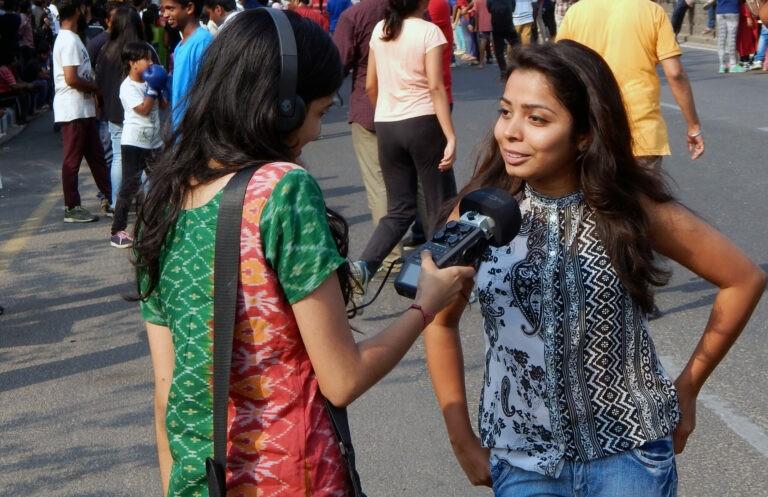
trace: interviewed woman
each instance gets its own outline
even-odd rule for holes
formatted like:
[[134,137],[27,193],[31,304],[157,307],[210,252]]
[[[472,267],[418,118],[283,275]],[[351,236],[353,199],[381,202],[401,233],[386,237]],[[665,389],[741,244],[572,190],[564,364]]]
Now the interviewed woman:
[[[472,179],[461,194],[490,185],[518,195],[523,218],[519,236],[505,247],[488,249],[479,262],[477,284],[485,334],[486,360],[478,420],[480,438],[473,433],[468,414],[458,326],[466,302],[457,300],[438,315],[424,335],[429,368],[456,457],[472,483],[493,486],[495,496],[674,497],[677,490],[676,453],[681,453],[696,424],[696,396],[745,326],[764,289],[766,275],[729,240],[674,199],[661,176],[639,165],[633,156],[630,130],[618,86],[608,66],[595,52],[573,41],[521,49],[515,55],[500,103],[499,116]],[[660,365],[645,317],[653,308],[654,288],[666,284],[670,273],[661,266],[655,253],[668,257],[719,288],[700,341],[682,372],[674,382]]]

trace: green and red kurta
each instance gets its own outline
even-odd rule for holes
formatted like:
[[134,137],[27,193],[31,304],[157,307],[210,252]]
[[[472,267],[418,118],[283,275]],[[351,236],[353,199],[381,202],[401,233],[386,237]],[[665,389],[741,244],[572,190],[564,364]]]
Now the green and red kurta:
[[[250,181],[245,198],[241,231],[241,272],[230,384],[227,481],[228,497],[315,496],[345,496],[347,487],[344,466],[310,360],[301,339],[291,306],[313,292],[345,261],[338,252],[328,226],[322,194],[314,178],[296,164],[274,163],[262,166]],[[161,259],[161,271],[157,289],[141,306],[145,321],[171,328],[175,352],[175,367],[168,403],[166,424],[173,463],[168,496],[207,497],[204,460],[212,454],[212,340],[214,248],[218,209],[222,193],[218,193],[207,205],[182,211],[169,235]]]

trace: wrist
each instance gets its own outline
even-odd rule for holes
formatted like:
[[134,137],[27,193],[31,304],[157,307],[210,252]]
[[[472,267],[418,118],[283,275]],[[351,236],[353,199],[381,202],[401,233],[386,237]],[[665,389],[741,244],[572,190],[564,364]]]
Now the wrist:
[[699,385],[690,378],[690,374],[686,374],[682,373],[677,379],[674,383],[678,393],[678,396],[683,397],[698,397],[700,390],[702,385]]
[[702,127],[698,124],[694,124],[696,125],[689,125],[687,131],[687,135],[692,138],[698,137],[699,136],[703,134]]
[[478,443],[478,439],[471,429],[463,429],[458,432],[449,433],[449,439],[454,453],[458,454],[464,452],[473,444]]
[[424,329],[434,320],[436,313],[430,311],[422,305],[418,303],[414,303],[407,309],[410,311],[415,311],[421,314],[423,326]]

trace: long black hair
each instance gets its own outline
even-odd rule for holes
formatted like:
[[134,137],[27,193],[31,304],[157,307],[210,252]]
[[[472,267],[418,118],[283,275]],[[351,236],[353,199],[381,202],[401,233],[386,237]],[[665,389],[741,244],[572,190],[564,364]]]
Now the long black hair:
[[111,17],[111,26],[109,39],[100,53],[99,57],[105,57],[113,63],[120,63],[123,50],[128,43],[145,41],[143,25],[138,12],[128,5],[122,5],[117,7]]
[[[643,197],[659,203],[674,200],[664,176],[640,165],[633,155],[631,131],[619,87],[609,66],[596,52],[576,42],[566,40],[517,50],[509,67],[507,77],[518,69],[538,72],[546,78],[555,96],[569,112],[573,120],[572,141],[575,148],[579,138],[589,137],[589,144],[576,160],[579,181],[586,203],[596,212],[601,240],[622,284],[643,311],[650,312],[654,304],[653,286],[662,286],[669,280],[670,272],[657,263],[649,237],[649,220],[642,204]],[[523,189],[524,181],[508,175],[492,130],[480,150],[473,177],[457,197],[484,186],[495,186],[517,194]]]
[[147,7],[142,16],[142,20],[144,32],[145,41],[154,45],[154,33],[153,29],[156,25],[157,21],[160,17],[159,8],[156,4],[150,3]]
[[411,16],[416,13],[421,6],[424,0],[389,0],[385,15],[382,41],[393,41],[397,39],[402,32],[404,21],[407,17]]
[[[166,148],[153,167],[149,191],[140,210],[134,232],[137,275],[140,283],[139,297],[145,299],[155,290],[160,276],[160,256],[169,233],[176,221],[185,198],[191,190],[193,182],[207,183],[227,174],[268,161],[292,161],[296,159],[291,135],[279,132],[277,105],[281,60],[276,29],[268,13],[259,8],[242,12],[220,33],[209,47],[187,99],[188,105],[181,123],[166,142]],[[312,101],[333,94],[341,85],[343,78],[340,56],[332,40],[316,23],[290,12],[286,13],[295,35],[298,57],[297,95],[309,106]],[[330,229],[342,257],[346,257],[348,250],[348,224],[339,214],[327,209]],[[345,303],[349,303],[352,289],[348,266],[344,264],[337,270]]]

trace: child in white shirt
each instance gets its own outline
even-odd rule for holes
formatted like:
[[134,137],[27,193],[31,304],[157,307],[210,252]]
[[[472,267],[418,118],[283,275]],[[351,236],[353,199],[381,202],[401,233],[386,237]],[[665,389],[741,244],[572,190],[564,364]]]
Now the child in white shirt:
[[114,217],[110,242],[113,247],[128,248],[133,245],[133,238],[126,232],[128,211],[139,188],[142,173],[161,146],[159,107],[168,108],[168,102],[162,95],[167,75],[161,65],[153,65],[151,57],[151,46],[143,42],[132,42],[126,45],[121,55],[128,75],[120,86],[119,96],[124,109],[124,118],[121,144],[123,180],[114,211]]

